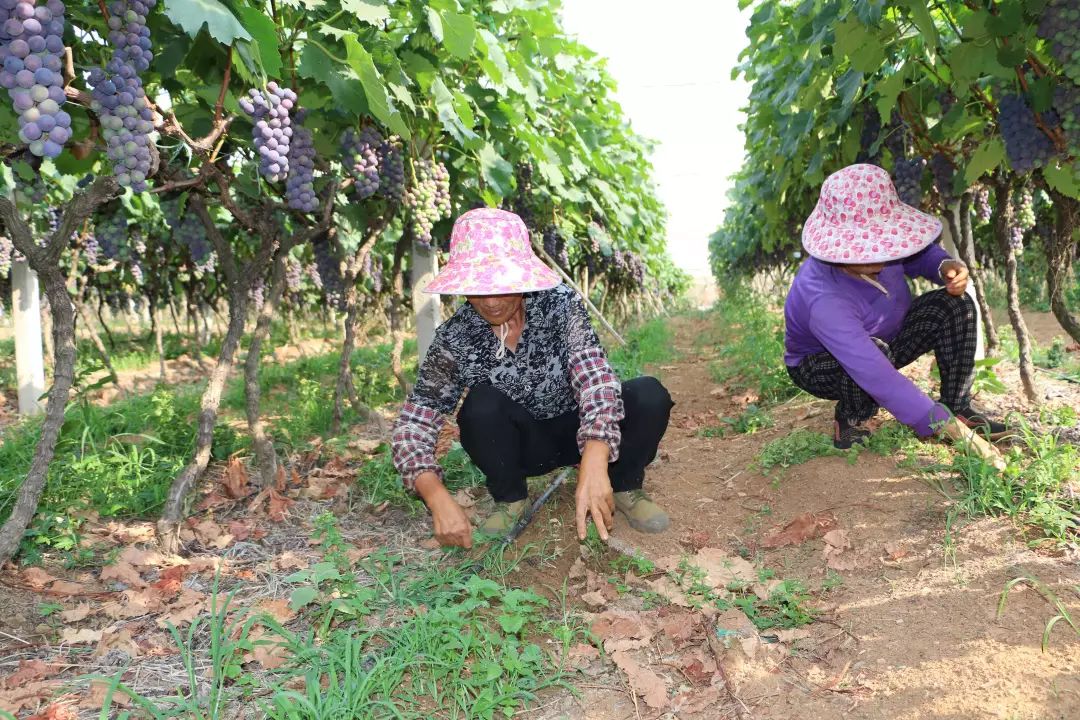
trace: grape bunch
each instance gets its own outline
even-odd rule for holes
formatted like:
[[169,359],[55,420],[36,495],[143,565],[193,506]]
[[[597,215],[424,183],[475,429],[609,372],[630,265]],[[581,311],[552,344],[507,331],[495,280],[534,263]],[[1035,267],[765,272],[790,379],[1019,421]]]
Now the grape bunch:
[[392,202],[400,204],[404,201],[406,184],[405,179],[404,153],[400,139],[396,136],[391,136],[379,147],[379,158],[380,178],[379,193]]
[[1080,0],[1050,0],[1042,11],[1037,31],[1038,36],[1048,41],[1052,55],[1062,65],[1065,75],[1075,83],[1080,84],[1080,34],[1076,31],[1080,23]]
[[1069,153],[1075,157],[1080,156],[1080,85],[1068,83],[1061,83],[1055,89],[1053,99],[1053,106],[1060,120]]
[[146,179],[152,166],[150,135],[153,131],[153,114],[148,104],[141,81],[133,67],[122,60],[117,54],[102,68],[96,67],[90,71],[88,81],[92,88],[91,107],[100,120],[107,149],[107,155],[112,164],[117,181],[122,186],[141,192],[147,189]]
[[[1005,141],[1007,156],[1014,171],[1018,174],[1025,174],[1036,168],[1044,166],[1055,155],[1055,149],[1051,140],[1037,125],[1034,113],[1021,95],[1012,94],[1003,96],[1000,101],[998,121]],[[1054,119],[1044,116],[1044,121],[1049,119],[1052,125]]]
[[929,164],[932,175],[943,205],[951,205],[956,199],[956,194],[954,190],[954,182],[955,168],[950,158],[943,153],[937,152],[930,159]]
[[123,255],[127,255],[129,234],[127,218],[119,210],[106,214],[96,222],[95,234],[102,253],[107,259],[112,260],[118,259]]
[[425,158],[416,161],[414,168],[416,183],[407,190],[404,203],[408,213],[408,218],[413,236],[421,246],[431,247],[432,239],[432,231],[435,223],[451,214],[450,183],[449,174],[445,166],[440,162]]
[[210,272],[214,268],[216,259],[203,224],[197,215],[189,210],[181,213],[179,198],[171,198],[161,201],[162,210],[167,223],[172,231],[172,238],[174,242],[188,249],[196,271],[201,272]]
[[11,240],[5,236],[0,236],[0,277],[8,277],[12,265],[14,248]]
[[252,304],[255,312],[259,312],[262,308],[265,302],[265,284],[263,278],[257,278],[247,294]]
[[35,0],[4,0],[0,5],[0,87],[6,89],[18,115],[19,137],[33,155],[40,157],[57,158],[71,135],[71,117],[62,107],[66,101],[62,71],[65,48],[63,41],[65,4],[60,0],[50,0],[39,6]]
[[569,271],[570,265],[565,238],[554,225],[550,225],[543,230],[543,246],[546,253],[558,265],[565,270]]
[[1020,228],[1021,232],[1025,232],[1035,226],[1036,220],[1032,191],[1029,187],[1025,186],[1016,192],[1014,200],[1014,222]]
[[345,299],[344,284],[339,260],[335,255],[327,237],[324,233],[315,237],[312,241],[313,253],[316,261],[317,275],[320,281],[320,286],[328,303],[333,307],[340,309]]
[[906,156],[907,147],[910,143],[910,134],[904,121],[898,111],[894,109],[891,116],[889,125],[886,129],[886,134],[882,144],[891,152],[895,162]]
[[[372,282],[372,291],[377,294],[382,292],[384,285],[384,268],[382,256],[378,256],[372,258],[370,267],[367,271]],[[373,257],[374,253],[369,253],[369,257]]]
[[141,286],[144,282],[144,277],[141,265],[138,261],[132,261],[130,268],[131,274],[136,284]]
[[101,249],[95,234],[92,232],[87,235],[84,242],[83,255],[86,262],[89,266],[97,266],[100,257]]
[[279,86],[274,80],[267,84],[265,93],[257,89],[250,89],[247,98],[243,98],[239,101],[240,107],[253,119],[253,140],[259,156],[259,173],[268,180],[274,182],[287,178],[289,167],[289,149],[293,132],[289,114],[297,99],[296,94],[290,89]]
[[923,194],[922,179],[926,163],[925,159],[919,157],[911,159],[897,159],[894,164],[893,180],[901,202],[917,207],[921,204]]
[[880,164],[880,148],[872,153],[872,148],[880,136],[882,127],[879,113],[873,105],[868,103],[863,105],[863,123],[860,138],[860,150],[856,157],[856,162],[863,163]]
[[149,11],[156,4],[156,0],[118,0],[110,6],[111,14],[108,21],[110,32],[108,38],[122,60],[139,72],[147,70],[153,57],[151,50],[150,31],[146,23],[146,18]]
[[291,293],[298,293],[301,289],[303,269],[301,263],[296,259],[291,256],[286,256],[284,263],[284,279],[287,290]]
[[305,273],[316,289],[320,291],[323,289],[323,285],[321,277],[319,273],[317,263],[310,263],[305,268]]
[[316,211],[320,205],[314,190],[314,169],[315,149],[311,132],[298,124],[294,127],[287,155],[288,165],[285,193],[288,206],[293,209],[308,213]]
[[979,185],[974,188],[973,193],[974,206],[977,219],[981,223],[986,223],[990,221],[992,214],[990,203],[990,194],[989,189],[984,185]]
[[351,127],[346,130],[342,139],[345,167],[355,181],[355,195],[362,200],[368,198],[377,192],[381,186],[380,169],[380,149],[385,141],[375,126],[366,123],[357,134]]

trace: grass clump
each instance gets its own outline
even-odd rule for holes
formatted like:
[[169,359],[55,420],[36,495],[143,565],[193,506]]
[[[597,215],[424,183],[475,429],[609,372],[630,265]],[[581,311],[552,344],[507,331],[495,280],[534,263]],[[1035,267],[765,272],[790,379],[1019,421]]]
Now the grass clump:
[[843,452],[833,447],[832,438],[824,433],[810,431],[805,429],[798,429],[787,435],[773,440],[765,445],[758,457],[758,463],[763,470],[767,471],[777,467],[783,469],[806,462],[816,457],[837,456],[843,455]]
[[761,430],[774,427],[775,422],[770,414],[752,403],[738,416],[733,418],[729,417],[721,418],[721,425],[703,428],[698,434],[702,437],[724,437],[728,431],[740,434],[753,434]]
[[656,318],[637,327],[625,334],[626,345],[616,347],[608,352],[609,363],[623,381],[644,375],[646,365],[668,361],[672,357],[671,332],[665,318]]
[[[385,502],[406,508],[413,512],[418,512],[424,509],[423,502],[403,487],[400,477],[394,466],[390,450],[386,449],[383,453],[365,464],[361,469],[357,479],[357,484],[361,492],[361,497],[365,502],[375,505]],[[468,455],[458,443],[454,443],[448,453],[439,461],[444,471],[443,482],[451,492],[483,484],[485,480],[484,475],[472,463]]]
[[800,392],[792,382],[783,363],[784,347],[784,332],[782,315],[770,306],[767,300],[745,288],[737,288],[729,292],[717,303],[714,314],[717,319],[716,333],[720,347],[718,360],[711,366],[712,374],[717,383],[729,383],[756,392],[762,402],[778,402],[795,396]]

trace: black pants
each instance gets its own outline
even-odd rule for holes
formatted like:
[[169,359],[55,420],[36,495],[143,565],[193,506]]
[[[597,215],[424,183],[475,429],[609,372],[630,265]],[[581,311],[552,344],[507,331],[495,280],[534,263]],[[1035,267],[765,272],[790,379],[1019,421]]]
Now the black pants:
[[[578,464],[581,458],[575,438],[580,425],[578,413],[574,412],[544,420],[537,420],[521,405],[491,386],[482,385],[471,388],[458,414],[461,444],[474,463],[486,475],[488,490],[497,502],[513,502],[527,498],[526,478],[542,475],[558,468]],[[609,465],[609,476],[615,492],[642,488],[645,467],[656,457],[659,444],[667,428],[672,402],[670,395],[656,378],[640,377],[621,384],[626,418],[620,423],[622,437],[618,461]]]
[[[941,379],[941,402],[955,412],[968,409],[974,373],[974,358],[977,345],[978,321],[974,303],[969,295],[953,296],[942,289],[926,293],[914,300],[895,339],[889,344],[877,338],[872,339],[897,369],[903,368],[931,350],[935,353]],[[861,423],[871,418],[879,408],[875,400],[853,380],[831,353],[823,352],[804,358],[798,366],[787,368],[796,386],[817,397],[837,401],[834,418],[853,424]]]

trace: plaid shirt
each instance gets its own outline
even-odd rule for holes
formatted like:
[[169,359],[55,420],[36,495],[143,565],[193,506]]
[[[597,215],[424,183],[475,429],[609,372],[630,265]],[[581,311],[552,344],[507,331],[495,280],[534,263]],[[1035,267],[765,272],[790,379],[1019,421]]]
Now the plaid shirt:
[[608,445],[610,462],[618,459],[621,439],[619,424],[624,416],[620,382],[611,367],[580,298],[568,287],[562,284],[554,289],[525,295],[525,325],[515,350],[498,359],[499,341],[489,324],[466,302],[450,319],[439,327],[420,369],[415,387],[408,397],[392,431],[393,460],[406,488],[414,489],[416,477],[427,471],[443,476],[435,457],[435,446],[446,415],[453,413],[466,389],[483,384],[491,385],[525,407],[536,419],[547,419],[576,410],[582,420],[576,437],[581,451],[588,440],[601,440]]

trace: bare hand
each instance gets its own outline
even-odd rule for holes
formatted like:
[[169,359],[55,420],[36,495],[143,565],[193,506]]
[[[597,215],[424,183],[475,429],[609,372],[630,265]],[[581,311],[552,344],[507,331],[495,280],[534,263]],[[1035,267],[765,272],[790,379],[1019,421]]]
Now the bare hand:
[[428,506],[432,514],[435,538],[443,547],[453,547],[472,548],[472,527],[467,516],[442,483],[438,475],[431,472],[425,472],[417,478],[415,488]]
[[575,495],[577,527],[579,540],[585,541],[587,533],[587,516],[591,516],[601,538],[606,542],[612,529],[615,506],[613,492],[608,474],[607,447],[602,442],[595,445],[590,441],[583,456],[579,469],[577,488]]
[[948,293],[954,296],[962,296],[966,291],[969,278],[969,272],[965,264],[956,260],[949,260],[942,263],[941,270],[942,279],[946,282],[945,287]]
[[952,419],[942,427],[942,432],[960,446],[968,448],[973,453],[1000,471],[1005,471],[1006,463],[1004,458],[995,446],[991,444],[979,435],[977,430],[969,428],[956,418]]

